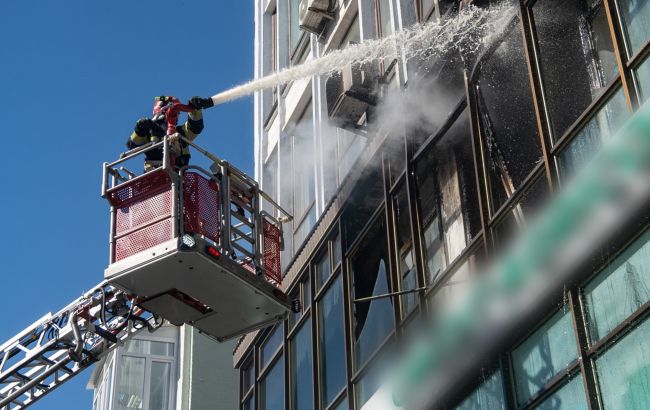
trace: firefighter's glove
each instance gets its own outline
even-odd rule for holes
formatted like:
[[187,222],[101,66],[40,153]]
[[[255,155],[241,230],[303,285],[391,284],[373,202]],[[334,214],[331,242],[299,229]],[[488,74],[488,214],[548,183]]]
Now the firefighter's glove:
[[200,109],[204,109],[209,108],[214,106],[214,104],[211,98],[203,98],[196,96],[190,99],[188,103],[191,107],[197,110]]

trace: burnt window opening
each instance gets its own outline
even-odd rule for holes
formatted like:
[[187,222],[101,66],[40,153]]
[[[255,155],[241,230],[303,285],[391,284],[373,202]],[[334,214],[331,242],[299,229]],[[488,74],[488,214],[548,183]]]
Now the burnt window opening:
[[361,175],[349,197],[341,218],[346,237],[346,243],[350,245],[355,242],[360,233],[369,222],[373,214],[377,212],[384,199],[384,192],[383,179],[380,158],[375,157]]
[[601,95],[606,85],[616,77],[618,72],[615,54],[606,16],[605,8],[602,0],[538,0],[532,8],[539,42],[542,77],[549,108],[554,138],[559,139],[578,118],[594,99]]
[[532,97],[529,85],[527,68],[524,57],[521,37],[518,30],[513,29],[505,37],[502,43],[488,56],[479,63],[478,80],[475,87],[480,115],[482,134],[486,152],[484,154],[488,161],[488,173],[490,177],[490,186],[492,205],[492,216],[514,193],[542,158],[541,145],[536,124]]
[[[383,220],[380,216],[368,232],[360,247],[354,254],[351,259],[353,298],[355,300],[368,297],[386,294],[391,291],[387,253],[387,242],[385,225]],[[353,303],[354,355],[355,368],[358,369],[365,364],[372,355],[381,345],[394,328],[392,298],[383,298],[370,301]]]
[[420,211],[427,283],[431,284],[445,267],[461,254],[464,249],[481,230],[480,211],[468,117],[466,110],[461,113],[448,131],[416,164],[417,198]]
[[[413,246],[410,221],[410,213],[406,186],[403,182],[393,198],[393,205],[397,244],[397,252],[400,283],[400,291],[417,289],[417,272],[415,262],[415,255],[413,251]],[[418,294],[414,292],[400,296],[402,311],[402,318],[404,318],[416,307]]]

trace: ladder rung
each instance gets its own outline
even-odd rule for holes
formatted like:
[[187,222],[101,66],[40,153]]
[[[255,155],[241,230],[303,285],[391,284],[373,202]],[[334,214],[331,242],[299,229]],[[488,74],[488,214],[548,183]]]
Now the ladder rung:
[[246,240],[247,241],[252,245],[254,244],[254,240],[250,236],[245,234],[245,233],[234,227],[231,227],[231,232],[233,232],[242,239]]
[[248,250],[244,248],[240,245],[234,242],[232,242],[231,245],[237,250],[238,250],[246,256],[251,257],[249,258],[253,259],[253,254]]

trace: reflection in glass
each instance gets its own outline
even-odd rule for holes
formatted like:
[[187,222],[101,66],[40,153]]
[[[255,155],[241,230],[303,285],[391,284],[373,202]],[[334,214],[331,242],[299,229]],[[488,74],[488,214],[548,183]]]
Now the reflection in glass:
[[313,409],[313,377],[311,323],[309,318],[296,334],[291,343],[290,349],[291,353],[290,361],[291,365],[291,386],[292,410],[303,410]]
[[595,343],[611,331],[650,299],[650,231],[647,231],[592,280],[584,289],[584,296],[588,318],[587,322],[591,342]]
[[166,410],[170,409],[171,377],[172,363],[168,362],[161,362],[153,361],[151,364],[151,368],[149,392],[149,409],[155,409]]
[[121,365],[118,368],[118,373],[115,396],[116,410],[143,409],[144,391],[145,365],[146,358],[123,356]]
[[625,97],[622,89],[619,89],[608,102],[584,127],[568,144],[566,148],[561,152],[559,160],[561,177],[564,179],[571,177],[580,168],[599,150],[602,145],[603,140],[613,135],[623,124],[630,114],[627,108]]
[[515,381],[517,404],[523,404],[546,385],[556,374],[568,367],[571,362],[576,359],[578,355],[574,333],[572,325],[570,312],[558,312],[511,353]]
[[273,356],[278,350],[283,341],[283,326],[284,325],[280,324],[272,330],[272,334],[270,336],[264,344],[260,352],[260,358],[261,364],[260,369],[264,369]]
[[504,396],[504,392],[502,376],[500,371],[497,371],[486,380],[463,401],[456,409],[459,410],[491,410],[506,409],[506,400]]
[[646,0],[621,0],[621,12],[625,25],[627,37],[628,47],[630,57],[639,51],[644,44],[650,39],[650,3]]
[[133,339],[135,340],[128,341],[125,346],[125,351],[128,353],[138,353],[151,355],[166,356],[174,356],[174,343],[156,341]]
[[650,335],[650,320],[647,320],[627,335],[596,360],[596,366],[604,409],[650,409],[650,346],[648,342]]
[[578,375],[572,379],[566,384],[543,401],[536,409],[545,410],[586,410],[589,408],[584,391],[582,376]]
[[555,139],[559,139],[596,97],[602,93],[603,87],[617,75],[617,65],[604,6],[601,1],[575,0],[539,0],[534,5],[533,10],[539,42],[541,63],[545,89],[551,116]]
[[329,277],[331,273],[329,254],[327,251],[327,246],[325,246],[325,251],[321,258],[317,261],[315,266],[316,274],[316,284],[317,284],[316,288],[317,292],[320,288],[326,281]]
[[285,409],[284,396],[284,362],[281,356],[275,363],[270,371],[266,375],[260,384],[260,394],[262,409],[265,410]]
[[341,274],[327,291],[320,303],[319,312],[320,346],[321,350],[319,371],[321,376],[321,396],[323,407],[328,406],[344,386],[346,381],[346,369],[343,302],[343,296]]
[[647,58],[641,65],[637,70],[636,73],[638,79],[639,87],[640,98],[642,102],[647,101],[650,97],[650,58]]

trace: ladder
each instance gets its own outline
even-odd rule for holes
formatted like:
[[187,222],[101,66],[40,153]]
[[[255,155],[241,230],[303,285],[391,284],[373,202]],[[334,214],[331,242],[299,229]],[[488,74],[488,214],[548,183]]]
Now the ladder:
[[49,313],[0,346],[0,410],[24,409],[49,393],[105,356],[116,347],[122,344],[143,329],[156,330],[164,321],[137,306],[134,298],[110,285],[103,281],[92,290],[83,295],[55,314]]

